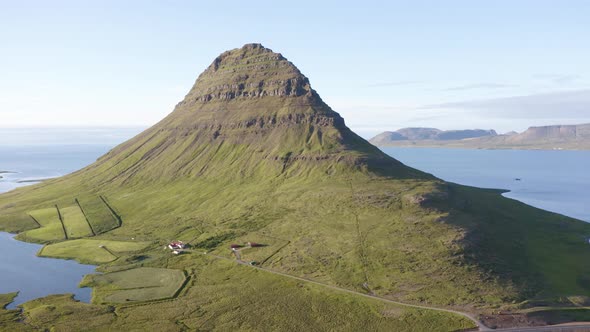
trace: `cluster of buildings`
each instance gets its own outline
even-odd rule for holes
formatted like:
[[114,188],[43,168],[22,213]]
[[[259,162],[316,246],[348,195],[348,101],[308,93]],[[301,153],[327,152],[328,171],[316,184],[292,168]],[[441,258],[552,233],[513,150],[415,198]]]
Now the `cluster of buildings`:
[[186,243],[185,245],[182,241],[172,241],[168,246],[168,248],[172,250],[173,253],[177,255],[183,252],[186,247]]

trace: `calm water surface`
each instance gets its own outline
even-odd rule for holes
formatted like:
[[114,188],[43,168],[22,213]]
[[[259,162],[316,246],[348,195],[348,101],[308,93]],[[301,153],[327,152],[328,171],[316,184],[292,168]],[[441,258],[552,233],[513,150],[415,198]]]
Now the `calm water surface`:
[[[13,308],[17,305],[36,298],[52,294],[74,293],[76,299],[87,302],[91,299],[91,288],[77,288],[83,276],[94,272],[94,266],[80,264],[74,261],[36,257],[36,253],[42,246],[14,240],[12,234],[0,232],[0,294],[21,291],[9,308]],[[0,174],[0,193],[28,184],[17,181],[36,179],[59,176],[67,174],[93,162],[96,158],[108,151],[112,146],[96,145],[65,145],[61,146],[0,146],[0,171],[12,171],[17,173]]]
[[447,181],[478,187],[507,189],[511,191],[504,196],[516,199],[530,205],[590,222],[590,151],[552,151],[530,150],[477,150],[426,148],[383,148],[382,150],[405,164],[430,173]]

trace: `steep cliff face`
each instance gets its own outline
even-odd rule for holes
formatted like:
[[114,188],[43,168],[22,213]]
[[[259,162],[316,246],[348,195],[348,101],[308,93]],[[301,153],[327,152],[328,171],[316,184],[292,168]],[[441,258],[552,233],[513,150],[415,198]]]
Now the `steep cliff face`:
[[586,124],[584,125],[557,125],[551,126],[531,127],[522,133],[511,137],[506,141],[511,142],[533,142],[537,141],[539,142],[551,140],[557,141],[590,139],[590,124]]

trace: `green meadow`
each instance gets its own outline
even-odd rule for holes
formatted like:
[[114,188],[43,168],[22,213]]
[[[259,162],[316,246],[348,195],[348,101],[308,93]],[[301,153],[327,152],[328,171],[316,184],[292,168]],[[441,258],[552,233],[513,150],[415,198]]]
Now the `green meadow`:
[[[159,329],[167,331],[208,330],[224,331],[236,329],[247,331],[274,331],[328,330],[353,331],[365,330],[382,331],[456,331],[475,327],[472,322],[462,317],[450,314],[393,305],[287,279],[233,263],[209,258],[201,254],[176,256],[169,261],[169,268],[184,266],[189,281],[176,298],[150,302],[130,302],[125,300],[131,296],[144,296],[148,294],[149,288],[126,292],[125,287],[134,287],[133,277],[143,285],[154,285],[154,280],[147,271],[139,271],[105,274],[110,280],[94,280],[95,292],[101,293],[97,297],[119,294],[114,298],[127,303],[105,305],[95,304],[85,304],[73,301],[69,295],[57,295],[31,301],[23,305],[22,324],[13,326],[22,330],[33,327],[44,327],[58,331],[82,330],[91,331],[124,330],[148,330]],[[111,282],[120,283],[117,287],[112,286]],[[160,275],[157,268],[154,275]]]
[[121,255],[131,252],[140,251],[150,245],[150,242],[142,242],[118,241],[106,240],[84,239],[78,239],[49,244],[42,248],[38,254],[39,256],[57,258],[70,259],[74,259],[83,264],[101,264],[111,262],[117,259]]
[[170,269],[143,267],[95,275],[88,275],[81,284],[82,287],[94,287],[93,303],[118,303],[141,302],[151,301],[172,298],[180,291],[185,282],[186,278],[183,271]]
[[59,208],[67,234],[70,239],[86,237],[94,235],[85,216],[81,210],[78,205],[74,205],[63,208]]

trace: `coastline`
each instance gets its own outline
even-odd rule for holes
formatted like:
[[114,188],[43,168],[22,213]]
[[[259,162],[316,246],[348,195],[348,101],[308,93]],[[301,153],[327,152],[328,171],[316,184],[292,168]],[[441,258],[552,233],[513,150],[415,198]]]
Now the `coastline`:
[[467,142],[455,141],[447,143],[437,143],[430,141],[423,142],[417,141],[411,141],[407,143],[397,144],[372,144],[378,148],[442,148],[453,149],[476,150],[510,150],[533,151],[590,151],[590,145],[581,147],[558,147],[537,145],[523,146],[519,145],[491,146],[473,145],[463,144]]

